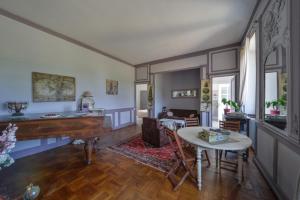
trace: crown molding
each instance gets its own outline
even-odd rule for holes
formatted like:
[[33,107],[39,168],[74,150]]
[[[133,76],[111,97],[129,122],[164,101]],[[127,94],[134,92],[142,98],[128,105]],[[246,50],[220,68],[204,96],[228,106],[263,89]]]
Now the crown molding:
[[66,35],[58,32],[46,27],[29,20],[18,15],[12,13],[8,11],[1,8],[0,9],[0,15],[4,16],[11,19],[19,22],[39,30],[59,38],[79,46],[97,53],[110,58],[117,61],[125,64],[134,67],[134,65],[124,60],[105,52],[94,47],[84,43],[80,41]]
[[256,4],[252,12],[251,16],[249,20],[246,28],[241,39],[241,43],[243,43],[243,41],[244,41],[246,37],[253,20],[256,12],[258,8],[261,1],[262,0],[257,0]]
[[241,46],[241,43],[239,42],[235,43],[234,43],[221,46],[212,48],[199,51],[189,53],[175,56],[170,57],[156,60],[151,61],[135,65],[135,67],[139,67],[145,65],[152,65],[161,63],[168,62],[181,59],[198,56],[206,54],[212,51],[216,51],[218,50]]

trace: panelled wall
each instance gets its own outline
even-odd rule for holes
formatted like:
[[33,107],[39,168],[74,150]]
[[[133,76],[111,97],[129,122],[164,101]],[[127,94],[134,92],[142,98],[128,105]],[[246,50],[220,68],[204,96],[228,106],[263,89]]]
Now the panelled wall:
[[[200,80],[204,79],[208,79],[215,76],[226,75],[239,75],[239,44],[233,44],[229,45],[190,54],[179,56],[173,58],[165,59],[161,61],[155,61],[148,63],[136,66],[136,83],[147,81],[145,82],[150,82],[151,75],[155,81],[155,76],[161,76],[160,74],[164,73],[171,72],[200,68],[199,79],[199,84],[197,88],[200,88]],[[202,124],[207,126],[210,121],[210,113],[202,113]],[[157,115],[161,105],[154,105],[155,115]],[[198,110],[200,110],[200,97],[199,99],[198,106]],[[157,102],[162,102],[162,99],[156,99]],[[183,108],[184,104],[179,107]],[[235,91],[239,91],[237,87]],[[235,86],[238,87],[238,82]],[[155,84],[153,81],[152,83],[154,86]],[[187,78],[186,76],[183,78]],[[154,94],[156,93],[154,90]]]
[[[256,153],[255,162],[279,198],[285,200],[296,200],[300,199],[300,182],[300,148],[299,125],[299,116],[300,112],[299,105],[299,98],[300,92],[299,83],[300,69],[299,71],[300,43],[300,0],[261,0],[255,13],[249,29],[247,33],[256,32],[258,49],[257,50],[258,77],[257,100],[257,128]],[[286,66],[288,77],[288,98],[287,102],[288,112],[287,122],[288,126],[285,131],[276,128],[268,124],[263,121],[264,117],[264,73],[269,71],[278,69]],[[287,27],[284,32],[284,35],[278,35],[270,40],[275,45],[270,49],[272,50],[267,60],[263,59],[264,52],[268,51],[269,46],[263,46],[263,36],[270,34],[273,29],[268,29],[263,26],[270,26],[277,28],[277,33],[280,33],[281,29]],[[271,24],[264,23],[263,16],[267,16],[270,9],[279,16],[280,20],[273,20]],[[281,48],[275,48],[279,44]],[[283,50],[282,45],[285,49],[285,53]]]
[[[84,48],[29,26],[0,15],[0,95],[0,115],[9,115],[6,105],[6,101],[25,101],[29,102],[29,106],[25,113],[36,113],[53,112],[76,111],[79,104],[81,96],[84,91],[89,90],[94,96],[96,108],[104,108],[106,111],[106,115],[111,116],[114,130],[134,123],[134,68],[131,66],[110,58]],[[32,102],[31,72],[39,72],[76,77],[76,101],[70,102],[50,102],[36,103]],[[52,138],[40,140],[18,141],[16,147],[12,153],[13,157],[17,158],[59,146],[68,143],[70,139],[64,138]],[[118,80],[119,84],[119,95],[106,95],[106,79]]]

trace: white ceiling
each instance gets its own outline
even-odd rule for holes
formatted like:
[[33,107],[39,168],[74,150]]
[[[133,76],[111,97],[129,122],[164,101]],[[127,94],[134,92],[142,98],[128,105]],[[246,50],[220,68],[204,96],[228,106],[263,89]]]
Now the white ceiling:
[[234,43],[240,41],[255,6],[257,0],[21,0],[0,0],[0,7],[8,11],[58,32],[66,35],[133,64],[137,64],[164,58],[188,53]]

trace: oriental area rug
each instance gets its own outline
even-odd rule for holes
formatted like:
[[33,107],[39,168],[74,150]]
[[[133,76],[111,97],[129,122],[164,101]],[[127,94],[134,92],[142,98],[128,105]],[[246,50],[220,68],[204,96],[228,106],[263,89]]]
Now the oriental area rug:
[[131,139],[121,144],[109,147],[108,149],[118,153],[135,160],[141,163],[149,166],[159,170],[163,172],[166,172],[170,170],[174,162],[175,162],[174,155],[172,148],[173,147],[169,144],[159,148],[154,147],[150,144],[147,143],[143,141],[141,135],[138,135],[140,136]]

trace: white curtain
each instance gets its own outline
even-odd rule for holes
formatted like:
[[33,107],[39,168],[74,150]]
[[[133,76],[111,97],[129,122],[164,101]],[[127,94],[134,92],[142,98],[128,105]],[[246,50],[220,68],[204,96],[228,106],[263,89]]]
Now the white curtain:
[[255,34],[253,34],[251,38],[247,38],[244,46],[241,51],[240,68],[240,88],[239,99],[244,108],[244,112],[248,114],[255,114],[256,100],[256,41]]
[[247,51],[249,40],[250,39],[246,38],[246,41],[243,47],[241,48],[240,53],[240,81],[239,100],[242,105],[245,105],[245,99],[246,95],[245,95],[247,71]]

